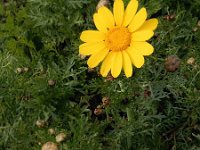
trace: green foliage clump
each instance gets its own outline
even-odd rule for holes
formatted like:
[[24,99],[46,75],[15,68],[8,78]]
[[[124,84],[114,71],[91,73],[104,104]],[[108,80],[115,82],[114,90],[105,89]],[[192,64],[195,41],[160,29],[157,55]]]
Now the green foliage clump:
[[[79,58],[78,49],[80,43],[79,37],[82,30],[95,28],[92,19],[98,1],[88,0],[57,0],[12,0],[0,2],[0,127],[0,149],[13,150],[41,149],[41,145],[49,141],[56,142],[55,136],[48,133],[48,129],[53,128],[57,134],[62,132],[69,136],[64,142],[58,143],[59,149],[68,150],[102,149],[123,150],[160,150],[169,149],[186,150],[190,149],[196,150],[200,148],[200,68],[200,25],[197,25],[200,5],[199,0],[185,1],[163,0],[159,1],[153,0],[141,0],[140,5],[146,7],[149,17],[155,17],[159,19],[159,26],[155,33],[155,37],[150,41],[156,50],[153,55],[145,59],[145,65],[140,69],[134,69],[134,76],[128,79],[122,75],[116,79],[110,77],[104,78],[98,75],[99,68],[91,70],[87,68],[86,61]],[[164,67],[165,58],[170,55],[175,55],[179,57],[182,65],[174,72],[168,72]],[[102,100],[105,96],[109,98],[110,104],[102,108]],[[41,127],[35,123],[40,119],[46,123]],[[103,112],[98,115],[94,113],[96,108]],[[194,58],[194,62],[188,64],[188,58]],[[110,1],[110,7],[114,2]],[[126,4],[130,1],[124,0]]]

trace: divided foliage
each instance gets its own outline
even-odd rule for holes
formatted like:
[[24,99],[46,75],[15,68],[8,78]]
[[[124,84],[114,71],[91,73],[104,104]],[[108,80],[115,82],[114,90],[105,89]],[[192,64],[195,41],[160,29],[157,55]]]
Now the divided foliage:
[[[85,61],[78,56],[78,48],[81,43],[79,39],[80,34],[83,30],[95,28],[92,19],[98,0],[9,0],[0,3],[0,127],[0,150],[16,150],[41,149],[41,145],[48,141],[55,141],[55,137],[48,134],[48,129],[53,128],[58,133],[63,132],[70,135],[67,140],[58,144],[60,150],[92,150],[96,149],[129,150],[162,150],[166,149],[181,150],[198,150],[200,146],[200,50],[200,28],[197,24],[200,11],[200,0],[141,0],[140,4],[147,8],[149,17],[155,17],[159,19],[159,26],[154,37],[151,42],[156,50],[152,56],[145,59],[145,65],[140,69],[135,69],[133,77],[127,79],[122,73],[118,79],[104,78],[98,75],[98,68],[89,71]],[[167,72],[164,67],[165,58],[170,55],[177,55],[181,61],[181,67],[175,72]],[[103,111],[102,115],[95,115],[94,111],[101,103],[102,97],[110,97],[110,104]],[[40,129],[36,124],[37,120],[44,120],[47,124]],[[196,60],[194,64],[187,64],[187,60],[192,57]],[[56,82],[49,86],[48,81]],[[109,8],[114,2],[110,1]],[[127,4],[130,0],[124,0]]]

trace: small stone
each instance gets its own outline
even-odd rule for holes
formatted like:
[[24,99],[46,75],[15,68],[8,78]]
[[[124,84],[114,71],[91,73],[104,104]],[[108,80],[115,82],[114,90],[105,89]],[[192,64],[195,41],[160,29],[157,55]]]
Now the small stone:
[[174,55],[169,55],[171,56],[168,56],[165,60],[164,66],[167,71],[170,72],[174,72],[180,67],[180,63],[181,63],[179,58],[178,57]]
[[102,114],[103,113],[103,109],[99,108],[97,108],[94,110],[94,114],[98,116]]
[[23,72],[23,68],[19,68],[19,66],[16,70],[16,74],[17,73],[21,74]]
[[44,144],[43,143],[42,150],[58,150],[58,147],[56,143],[50,142],[48,142]]
[[195,59],[196,58],[192,57],[187,60],[187,64],[192,65],[196,64],[195,63]]
[[56,83],[56,81],[51,79],[49,80],[48,81],[48,85],[50,86],[54,86]]
[[103,97],[102,100],[103,106],[108,106],[110,103],[110,101],[109,97]]
[[43,120],[37,120],[36,123],[36,125],[40,128],[44,127],[46,124],[47,123]]
[[49,128],[51,129],[48,129],[48,133],[51,135],[55,135],[56,133],[54,129],[53,128]]
[[67,136],[65,135],[67,134],[61,133],[57,135],[56,138],[56,142],[60,143],[61,142],[65,141]]
[[98,9],[104,6],[108,6],[109,2],[109,0],[100,0],[97,5],[96,7],[96,11],[98,11]]

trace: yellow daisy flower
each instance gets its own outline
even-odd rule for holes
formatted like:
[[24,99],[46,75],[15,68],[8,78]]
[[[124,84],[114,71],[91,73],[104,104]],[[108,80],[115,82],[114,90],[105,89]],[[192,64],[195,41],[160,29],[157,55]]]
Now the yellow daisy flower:
[[141,68],[144,63],[144,57],[152,54],[154,50],[153,46],[145,41],[149,40],[154,34],[153,30],[154,31],[158,24],[158,19],[151,19],[147,20],[147,13],[145,8],[141,8],[137,13],[138,5],[138,0],[130,0],[130,1],[125,10],[124,9],[124,4],[122,0],[114,0],[113,13],[106,7],[99,8],[97,12],[93,16],[94,23],[97,29],[98,30],[87,30],[82,32],[80,39],[85,43],[80,45],[79,49],[79,53],[83,55],[91,55],[88,60],[87,63],[90,68],[98,66],[101,62],[100,73],[105,78],[108,74],[110,70],[112,75],[115,78],[119,76],[123,67],[126,77],[131,77],[133,70],[132,64],[137,68]]

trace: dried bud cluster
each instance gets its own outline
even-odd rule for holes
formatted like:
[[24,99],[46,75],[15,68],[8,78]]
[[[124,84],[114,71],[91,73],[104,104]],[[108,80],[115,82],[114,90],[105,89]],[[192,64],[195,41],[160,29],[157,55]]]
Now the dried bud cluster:
[[200,19],[197,24],[198,27],[200,27]]
[[94,114],[98,116],[102,114],[104,112],[104,108],[110,104],[110,100],[109,97],[103,97],[102,100],[102,104],[97,106],[95,110],[94,109]]
[[175,19],[176,15],[174,14],[171,14],[163,16],[163,19],[165,19],[169,21]]
[[164,66],[167,71],[170,72],[174,72],[180,67],[180,63],[181,63],[179,58],[177,56],[173,55],[169,56],[165,59],[165,61]]
[[56,142],[60,143],[61,142],[65,141],[67,136],[65,135],[67,134],[61,133],[57,135],[56,138]]
[[44,120],[37,120],[36,122],[36,126],[40,128],[44,127],[46,125],[46,121]]
[[194,57],[190,57],[187,61],[187,64],[192,65],[196,64],[195,63],[195,58]]
[[50,142],[45,143],[42,147],[42,150],[58,150],[58,147],[56,143]]
[[53,128],[49,128],[51,129],[48,129],[48,133],[51,135],[55,135],[56,133],[54,129]]
[[81,54],[79,54],[80,59],[82,60],[86,58],[86,56]]
[[21,73],[25,73],[29,71],[29,68],[27,67],[22,67],[24,68],[19,67],[17,68],[16,69],[16,73],[21,74]]
[[56,83],[56,81],[51,79],[49,80],[48,81],[48,85],[50,86],[54,86]]
[[109,73],[106,78],[105,81],[105,82],[109,81],[113,81],[115,78]]
[[99,108],[97,108],[94,110],[94,114],[98,116],[102,114],[103,113],[103,109]]
[[103,97],[102,100],[103,106],[108,106],[110,103],[110,101],[109,97]]

